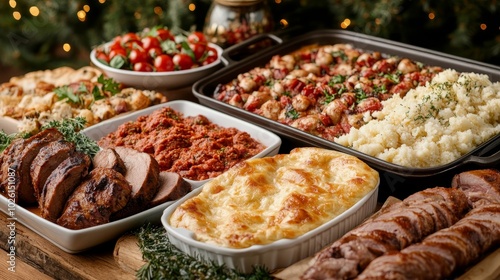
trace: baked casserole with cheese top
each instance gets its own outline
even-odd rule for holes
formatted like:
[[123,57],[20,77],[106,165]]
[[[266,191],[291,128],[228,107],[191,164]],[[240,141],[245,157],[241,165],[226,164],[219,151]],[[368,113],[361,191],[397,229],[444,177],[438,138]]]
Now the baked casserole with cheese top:
[[292,239],[300,236],[335,218],[351,207],[373,190],[378,187],[379,173],[356,157],[335,151],[319,148],[294,148],[289,154],[279,154],[272,157],[255,158],[244,161],[204,185],[201,192],[180,204],[173,212],[169,220],[171,226],[175,228],[184,228],[194,233],[194,238],[199,241],[228,248],[246,248],[251,246],[268,244],[281,239]]

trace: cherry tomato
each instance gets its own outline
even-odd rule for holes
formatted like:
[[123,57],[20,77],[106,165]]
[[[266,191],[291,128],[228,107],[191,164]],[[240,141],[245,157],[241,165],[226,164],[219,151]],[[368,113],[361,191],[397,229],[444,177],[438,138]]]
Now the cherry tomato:
[[205,51],[207,46],[206,44],[198,43],[190,43],[189,46],[193,52],[195,57],[195,60],[198,61],[202,58],[205,53]]
[[109,50],[112,51],[110,50],[120,49],[124,49],[122,45],[121,46],[121,41],[116,41],[116,40],[114,41],[109,46]]
[[154,66],[158,72],[173,71],[175,70],[175,65],[172,58],[169,55],[163,54],[158,56],[154,59]]
[[124,46],[126,43],[133,42],[139,42],[140,40],[139,36],[135,33],[130,32],[125,34],[121,37],[121,42]]
[[156,37],[151,36],[147,36],[141,39],[142,47],[147,51],[148,51],[152,48],[160,48],[160,42],[158,38]]
[[168,29],[164,29],[163,28],[156,30],[157,34],[157,37],[161,39],[162,41],[171,40],[173,41],[175,39],[174,37]]
[[133,69],[134,71],[143,72],[150,72],[154,71],[154,69],[152,65],[146,62],[140,62],[133,64]]
[[177,53],[172,58],[174,63],[179,70],[191,69],[193,65],[193,61],[191,57],[187,54],[183,53]]
[[134,64],[141,62],[148,62],[149,60],[149,54],[143,50],[139,49],[134,49],[132,50],[131,50],[128,57],[131,63]]
[[111,50],[109,54],[109,58],[110,60],[114,58],[116,56],[120,55],[124,57],[127,57],[127,54],[125,49],[121,48],[117,48],[112,50]]
[[194,44],[196,43],[205,44],[206,46],[207,42],[205,35],[201,32],[197,31],[193,31],[195,32],[190,33],[187,38],[188,43],[191,43]]
[[207,57],[203,60],[202,65],[207,65],[212,63],[218,59],[218,54],[216,49],[212,47],[208,46],[206,48]]
[[108,55],[102,51],[96,51],[95,55],[98,60],[103,61],[109,64],[110,59]]

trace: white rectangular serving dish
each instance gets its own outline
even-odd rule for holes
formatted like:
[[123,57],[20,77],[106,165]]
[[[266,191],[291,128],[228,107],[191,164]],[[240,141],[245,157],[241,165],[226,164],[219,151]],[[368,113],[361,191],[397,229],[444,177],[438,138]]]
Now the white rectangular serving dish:
[[[275,134],[255,125],[209,108],[190,101],[180,100],[176,100],[157,105],[128,114],[124,116],[119,116],[102,122],[85,129],[81,132],[94,140],[98,140],[112,132],[116,131],[121,124],[131,121],[135,121],[139,116],[148,115],[157,110],[164,107],[169,107],[178,112],[182,113],[184,117],[202,115],[208,118],[212,123],[225,127],[233,127],[248,133],[255,139],[262,143],[267,148],[253,157],[259,157],[272,156],[277,154],[280,148],[282,142],[280,137]],[[193,189],[198,187],[209,181],[210,179],[199,181],[184,179],[190,183]]]
[[241,249],[228,248],[209,244],[202,242],[196,240],[193,232],[185,229],[172,227],[169,222],[171,216],[177,207],[187,200],[197,195],[202,191],[203,187],[194,190],[165,209],[161,221],[166,230],[167,236],[172,244],[185,253],[195,257],[203,259],[238,270],[244,273],[251,273],[254,266],[263,266],[272,271],[281,268],[285,268],[303,259],[311,256],[336,240],[359,224],[376,211],[379,185],[375,188],[354,205],[350,208],[335,218],[324,224],[294,239],[282,239],[266,245],[254,245],[250,247]]
[[167,202],[131,216],[105,224],[78,230],[73,230],[60,226],[45,219],[33,212],[21,206],[10,203],[6,197],[0,195],[0,210],[9,216],[10,221],[20,223],[32,230],[64,251],[73,254],[84,251],[118,237],[125,232],[149,222],[153,223],[157,223],[166,207],[174,202],[172,201]]

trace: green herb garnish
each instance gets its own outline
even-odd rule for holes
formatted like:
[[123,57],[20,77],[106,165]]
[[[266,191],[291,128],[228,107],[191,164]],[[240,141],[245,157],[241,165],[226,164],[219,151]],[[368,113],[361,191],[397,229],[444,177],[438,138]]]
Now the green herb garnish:
[[139,269],[136,274],[137,279],[170,279],[229,280],[268,280],[272,279],[269,271],[262,267],[258,266],[254,268],[253,272],[249,274],[245,274],[210,261],[204,260],[185,254],[176,248],[169,240],[163,227],[156,225],[147,224],[138,229],[137,234],[139,241],[139,246],[144,258],[147,262],[144,266]]
[[[120,84],[112,79],[113,78],[105,78],[103,74],[102,74],[98,77],[97,82],[101,84],[102,84],[102,91],[111,93],[111,95],[114,95],[120,92]],[[94,89],[96,88],[95,86]]]
[[286,111],[285,116],[288,118],[292,119],[296,119],[300,117],[300,113],[296,111],[293,107],[289,106],[291,107]]
[[66,85],[54,89],[54,92],[60,100],[66,99],[71,102],[77,104],[83,103],[79,96],[75,94],[71,88]]
[[93,156],[99,151],[99,147],[96,141],[93,140],[84,134],[79,132],[84,128],[86,123],[86,119],[82,117],[77,117],[75,118],[70,118],[64,119],[60,121],[53,120],[42,126],[41,129],[42,130],[50,128],[54,128],[63,134],[64,138],[66,141],[74,143],[77,151]]

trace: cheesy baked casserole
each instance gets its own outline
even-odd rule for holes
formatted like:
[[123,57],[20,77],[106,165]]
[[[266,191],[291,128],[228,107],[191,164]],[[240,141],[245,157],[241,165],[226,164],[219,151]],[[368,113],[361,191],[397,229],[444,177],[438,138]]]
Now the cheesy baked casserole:
[[336,217],[348,209],[378,186],[380,174],[356,157],[331,150],[309,147],[293,149],[289,154],[281,154],[271,157],[249,159],[240,163],[203,186],[202,191],[197,195],[185,201],[171,214],[170,223],[172,227],[189,229],[198,241],[230,248],[244,248],[259,244],[263,245],[282,239],[296,238]]

